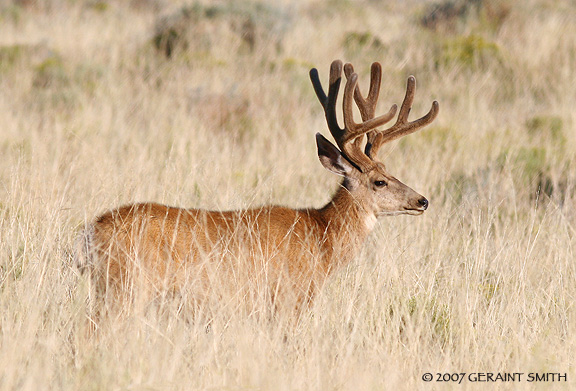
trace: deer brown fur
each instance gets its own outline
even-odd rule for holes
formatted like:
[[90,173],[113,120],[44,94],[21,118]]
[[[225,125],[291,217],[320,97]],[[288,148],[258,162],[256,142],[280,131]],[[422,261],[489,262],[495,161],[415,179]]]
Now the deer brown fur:
[[[320,209],[294,209],[278,206],[265,206],[254,209],[222,212],[172,207],[154,203],[133,204],[106,212],[85,227],[76,260],[80,268],[88,271],[99,295],[118,302],[137,289],[180,292],[186,289],[204,290],[213,282],[225,284],[227,279],[237,281],[240,275],[267,291],[267,296],[277,306],[280,302],[293,308],[309,301],[318,287],[322,285],[332,270],[351,261],[359,251],[381,215],[420,214],[429,206],[427,200],[389,174],[376,156],[377,149],[384,143],[410,133],[430,123],[437,115],[439,105],[435,101],[429,113],[417,121],[407,122],[414,94],[414,77],[409,77],[407,92],[395,126],[381,131],[375,128],[391,120],[397,109],[395,105],[384,116],[374,117],[380,84],[381,69],[378,63],[373,64],[369,96],[364,100],[357,85],[357,75],[348,63],[344,68],[347,80],[343,97],[344,128],[340,128],[336,116],[336,102],[343,69],[341,61],[334,61],[331,66],[328,96],[324,93],[315,68],[310,73],[312,83],[325,112],[328,126],[340,150],[320,134],[316,135],[319,158],[324,167],[343,178],[339,188],[329,203]],[[352,107],[353,99],[359,107],[363,122],[357,125],[353,120]],[[364,152],[361,147],[365,135],[367,140]]]

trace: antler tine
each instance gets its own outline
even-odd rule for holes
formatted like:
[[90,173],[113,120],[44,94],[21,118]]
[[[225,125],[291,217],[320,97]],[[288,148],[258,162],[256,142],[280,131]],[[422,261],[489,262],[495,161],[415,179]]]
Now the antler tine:
[[380,147],[384,144],[414,132],[432,122],[436,117],[439,111],[439,105],[437,101],[433,101],[430,111],[424,116],[412,122],[408,122],[408,116],[411,110],[414,98],[416,81],[414,76],[410,76],[407,81],[406,95],[400,109],[397,121],[392,127],[380,132],[374,140],[370,153],[375,155]]
[[353,147],[349,142],[361,134],[356,132],[358,125],[353,122],[352,115],[352,103],[351,94],[354,89],[355,85],[351,86],[351,81],[347,79],[343,101],[344,119],[345,125],[342,129],[338,124],[336,113],[336,102],[341,82],[342,68],[342,61],[336,60],[331,63],[328,95],[326,95],[320,82],[317,69],[313,68],[310,72],[310,77],[316,94],[324,109],[328,127],[332,135],[338,146],[345,156],[362,171],[366,169],[371,163],[370,159],[361,153],[360,149]]
[[[375,112],[380,90],[382,73],[381,63],[375,62],[371,66],[371,74],[369,91],[367,98],[363,97],[358,86],[356,88],[354,92],[354,97],[361,114],[363,121],[367,121],[375,117]],[[375,129],[367,132],[367,142],[365,148],[365,154],[372,158],[371,152],[373,144],[381,137],[379,131]],[[387,122],[393,118],[397,110],[397,106],[395,103],[383,117],[388,118]],[[353,64],[347,63],[343,68],[348,79],[354,72]]]
[[[345,128],[350,131],[346,133],[347,140],[358,137],[391,120],[395,113],[396,109],[396,105],[393,105],[389,112],[381,116],[374,118],[373,114],[368,118],[363,120],[365,121],[359,124],[355,123],[353,119],[352,96],[354,91],[358,90],[357,83],[357,79],[358,77],[356,73],[351,73],[347,78],[344,94],[344,100],[343,104]],[[375,100],[373,103],[362,105],[365,112],[368,113],[375,111]],[[361,96],[359,90],[357,95]]]
[[[374,132],[373,129],[391,120],[395,114],[397,106],[393,106],[389,112],[379,117],[374,118],[374,114],[378,92],[375,88],[371,88],[372,94],[369,94],[368,103],[362,98],[362,105],[358,105],[366,114],[368,118],[363,118],[364,122],[358,124],[353,121],[353,108],[352,104],[353,98],[353,94],[361,97],[357,83],[358,75],[355,73],[349,73],[344,91],[343,104],[344,119],[346,132],[341,143],[343,150],[350,158],[354,157],[355,162],[362,162],[361,166],[368,168],[373,165],[373,161],[368,154],[362,152],[361,147],[362,135]],[[348,66],[349,71],[354,69]],[[377,83],[371,83],[372,87]]]
[[[377,127],[389,121],[395,115],[396,109],[395,104],[389,112],[374,119],[374,114],[380,81],[380,75],[374,76],[374,69],[371,81],[371,86],[367,101],[362,97],[357,86],[358,75],[354,73],[351,65],[347,64],[346,68],[347,78],[343,96],[343,108],[344,128],[339,127],[336,114],[336,104],[339,88],[341,83],[342,61],[336,60],[331,65],[328,95],[325,94],[318,76],[318,72],[314,67],[310,72],[310,77],[317,96],[324,109],[329,129],[337,144],[346,157],[362,171],[369,169],[374,163],[371,158],[362,151],[360,146],[362,136]],[[361,111],[363,122],[359,123],[354,122],[353,115],[353,102],[355,94],[362,99],[358,105]]]
[[332,62],[330,69],[330,74],[328,94],[327,97],[323,89],[319,78],[317,69],[313,67],[310,71],[310,78],[317,96],[324,109],[328,127],[335,140],[339,140],[345,132],[338,124],[336,112],[336,103],[341,81],[342,63],[339,59]]
[[[375,114],[375,110],[379,94],[381,82],[381,65],[376,62],[372,64],[371,71],[371,75],[369,91],[367,98],[365,99],[362,95],[358,86],[354,89],[354,98],[360,111],[363,121],[374,118]],[[343,68],[347,78],[349,78],[354,72],[353,64],[347,63]]]

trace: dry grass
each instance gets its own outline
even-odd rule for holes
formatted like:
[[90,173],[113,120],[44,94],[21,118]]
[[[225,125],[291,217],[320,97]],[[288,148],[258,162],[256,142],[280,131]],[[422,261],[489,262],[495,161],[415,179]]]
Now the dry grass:
[[[418,23],[427,9],[421,2],[288,2],[262,7],[249,2],[216,3],[227,12],[206,15],[198,39],[215,30],[219,41],[207,46],[186,46],[168,59],[153,46],[156,17],[184,5],[159,1],[3,1],[0,10],[0,389],[110,390],[219,389],[231,390],[424,389],[532,389],[534,383],[423,383],[424,372],[567,372],[568,382],[542,384],[542,388],[574,389],[576,346],[576,204],[576,8],[571,1],[508,1],[501,10],[481,9],[449,21],[449,28],[430,30]],[[207,314],[191,318],[167,301],[160,309],[109,324],[96,338],[85,332],[87,284],[71,265],[70,254],[79,226],[105,209],[129,202],[151,200],[179,206],[232,209],[272,202],[292,206],[320,206],[328,200],[337,181],[317,163],[313,134],[325,130],[323,115],[308,80],[308,68],[315,65],[326,79],[330,61],[338,57],[354,63],[365,86],[370,62],[378,60],[384,65],[382,110],[401,99],[407,75],[414,74],[419,82],[414,114],[424,113],[433,98],[441,102],[440,116],[431,127],[392,145],[382,153],[391,172],[429,199],[432,207],[422,216],[384,218],[356,261],[337,273],[296,327],[287,319],[265,320],[216,302]],[[254,27],[236,22],[251,14]],[[495,25],[488,18],[492,11],[503,17]],[[483,7],[496,7],[502,3],[485,1]]]

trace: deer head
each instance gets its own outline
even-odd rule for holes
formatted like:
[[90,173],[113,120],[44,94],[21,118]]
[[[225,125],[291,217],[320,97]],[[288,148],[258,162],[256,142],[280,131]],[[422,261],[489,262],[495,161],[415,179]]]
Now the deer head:
[[[324,109],[328,127],[338,147],[334,145],[318,132],[316,136],[319,159],[326,169],[344,178],[342,185],[366,211],[376,216],[395,214],[410,214],[417,215],[423,213],[428,208],[428,200],[398,180],[387,171],[384,163],[377,159],[377,152],[383,144],[414,132],[432,122],[438,114],[438,102],[434,101],[429,112],[420,119],[409,122],[408,117],[413,102],[415,89],[415,79],[412,75],[408,78],[406,94],[400,109],[396,123],[388,129],[378,131],[378,127],[390,121],[396,114],[398,107],[394,104],[386,114],[375,118],[375,112],[381,81],[382,70],[379,63],[372,64],[370,88],[367,97],[363,97],[357,84],[358,77],[350,63],[343,66],[347,78],[343,96],[343,112],[344,128],[339,126],[336,114],[336,102],[342,78],[342,62],[337,60],[331,63],[328,95],[326,95],[319,80],[318,72],[314,67],[310,72],[310,77],[317,96]],[[363,122],[357,124],[353,118],[353,99],[357,103]]]

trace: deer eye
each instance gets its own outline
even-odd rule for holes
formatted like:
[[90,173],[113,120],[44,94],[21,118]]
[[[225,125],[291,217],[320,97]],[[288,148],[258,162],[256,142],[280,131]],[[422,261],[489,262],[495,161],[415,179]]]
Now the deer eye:
[[383,187],[387,185],[387,183],[385,181],[381,180],[376,180],[378,181],[374,181],[374,185],[377,187]]

